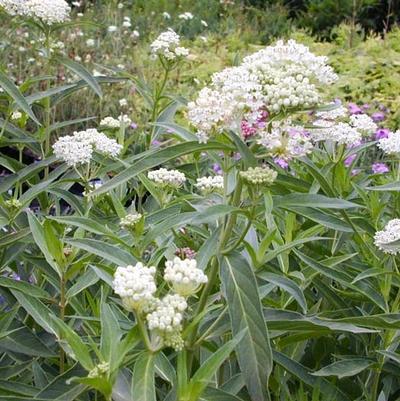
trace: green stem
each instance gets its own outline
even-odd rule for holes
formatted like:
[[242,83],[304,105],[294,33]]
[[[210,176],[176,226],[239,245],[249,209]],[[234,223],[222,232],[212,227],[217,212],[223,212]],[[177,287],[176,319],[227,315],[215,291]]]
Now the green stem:
[[142,318],[139,313],[135,313],[136,320],[141,334],[144,341],[145,345],[149,352],[150,352],[152,353],[156,351],[154,350],[149,337],[147,329]]
[[[60,295],[59,312],[59,316],[62,321],[66,320],[65,319],[66,297],[66,285],[65,276],[63,272],[60,278]],[[65,371],[65,355],[64,351],[62,347],[60,347],[60,365],[59,369],[61,374]]]

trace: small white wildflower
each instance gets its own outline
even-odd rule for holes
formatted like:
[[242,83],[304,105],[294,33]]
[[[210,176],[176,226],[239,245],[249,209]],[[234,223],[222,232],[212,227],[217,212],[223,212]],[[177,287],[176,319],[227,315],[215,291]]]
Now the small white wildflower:
[[197,269],[197,263],[195,259],[186,259],[182,260],[176,256],[172,261],[167,261],[165,265],[164,279],[171,284],[174,291],[178,294],[184,297],[190,296],[197,292],[201,285],[207,283],[208,279],[201,269]]
[[190,54],[188,50],[180,46],[180,36],[170,28],[168,30],[162,33],[152,42],[150,46],[152,54],[162,56],[171,61],[179,57],[186,57]]
[[107,30],[109,33],[113,33],[117,31],[118,29],[118,27],[113,25],[109,25],[111,26],[108,26]]
[[130,28],[132,25],[130,21],[128,20],[124,20],[122,26],[126,28]]
[[6,12],[12,15],[19,15],[19,16],[32,18],[36,20],[40,20],[49,25],[60,23],[67,21],[71,10],[69,4],[64,0],[0,0],[0,6],[3,7]]
[[86,40],[86,44],[88,47],[92,47],[95,46],[95,40],[91,38],[90,38]]
[[124,229],[131,229],[135,227],[141,220],[143,216],[139,213],[132,213],[125,216],[125,217],[120,220],[120,227]]
[[118,267],[114,275],[113,285],[114,291],[117,294],[121,297],[124,307],[130,311],[141,311],[146,308],[150,303],[154,302],[154,294],[156,291],[156,285],[154,277],[157,269],[153,266],[148,267],[139,262],[135,266],[129,265],[125,267]]
[[186,21],[190,20],[194,18],[193,14],[189,12],[186,12],[181,14],[177,17],[180,19],[186,20]]
[[148,178],[158,184],[162,187],[169,186],[176,188],[180,187],[182,185],[186,182],[186,178],[184,174],[177,170],[168,170],[164,168],[160,168],[159,170],[149,171],[148,174]]
[[381,138],[378,143],[378,147],[386,153],[389,154],[400,154],[400,130],[395,131],[397,132],[389,132],[388,137],[386,138]]
[[136,39],[140,37],[140,34],[138,30],[133,30],[132,34],[131,35],[133,39]]
[[208,23],[206,21],[202,20],[201,19],[201,23],[204,27],[208,27]]
[[197,179],[197,183],[195,185],[200,191],[205,193],[209,193],[215,190],[218,191],[223,190],[224,186],[223,176],[205,176]]
[[381,250],[386,253],[392,254],[394,255],[400,252],[400,219],[393,219],[388,222],[382,231],[375,232],[374,241],[375,245]]
[[22,113],[18,111],[14,111],[11,116],[11,119],[14,120],[18,120],[22,117]]
[[128,103],[127,99],[123,98],[119,100],[119,104],[121,107],[125,107],[129,104]]
[[375,132],[378,128],[377,124],[366,114],[355,114],[350,116],[350,121],[353,126],[357,129],[361,131],[366,134],[371,134]]
[[85,131],[74,132],[74,135],[61,137],[53,146],[54,154],[60,159],[66,162],[69,166],[73,166],[90,163],[94,152],[97,152],[106,156],[115,157],[119,154],[123,147],[120,145],[113,139],[108,138],[105,134],[99,132],[95,129],[88,129]]
[[318,120],[314,122],[315,129],[310,129],[310,135],[314,141],[327,141],[325,140],[336,142],[339,144],[343,144],[352,146],[359,144],[362,139],[362,136],[360,132],[349,124],[344,122],[335,123],[331,121],[325,120]]
[[165,19],[171,19],[171,17],[169,13],[167,12],[163,12],[163,14],[162,14]]

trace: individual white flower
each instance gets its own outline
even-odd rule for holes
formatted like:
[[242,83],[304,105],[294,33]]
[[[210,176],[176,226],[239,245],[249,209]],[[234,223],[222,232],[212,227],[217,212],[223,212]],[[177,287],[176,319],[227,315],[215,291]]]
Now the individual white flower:
[[375,232],[374,241],[375,245],[381,250],[386,253],[392,254],[394,255],[400,252],[400,219],[393,219],[388,222],[382,231]]
[[122,3],[118,3],[117,7],[118,9],[122,9],[124,6],[124,4]]
[[11,116],[11,119],[14,120],[18,120],[22,117],[22,113],[18,111],[14,111]]
[[177,188],[184,184],[186,182],[186,178],[184,174],[177,170],[168,170],[164,168],[160,168],[159,170],[148,171],[148,178],[163,187],[168,186],[172,187]]
[[129,104],[128,103],[127,99],[123,98],[119,100],[119,104],[121,107],[125,107]]
[[86,40],[86,44],[88,47],[92,47],[95,46],[95,40],[91,38],[90,38]]
[[272,122],[272,128],[270,131],[267,126],[266,128],[259,132],[259,138],[257,142],[266,148],[273,157],[278,157],[287,160],[304,156],[312,151],[313,146],[309,134],[302,127],[292,126],[290,119],[280,121],[276,121]]
[[240,176],[247,182],[254,185],[269,185],[273,183],[278,175],[276,171],[273,170],[267,166],[263,167],[250,167],[248,170],[240,172]]
[[107,30],[109,33],[113,33],[117,31],[118,29],[118,27],[113,25],[109,25],[111,26],[108,26]]
[[204,27],[208,27],[208,23],[206,21],[202,20],[201,19],[201,23]]
[[349,124],[344,122],[340,122],[336,123],[332,121],[324,120],[318,120],[314,122],[315,129],[310,129],[310,134],[313,140],[317,142],[320,141],[331,141],[346,145],[353,146],[358,144],[362,141],[362,136],[360,132]]
[[106,117],[100,121],[100,126],[106,128],[115,129],[120,127],[120,121],[110,116],[108,117]]
[[223,190],[224,186],[224,181],[222,176],[205,176],[197,179],[197,181],[195,185],[200,191],[205,193],[209,193],[213,191],[218,191]]
[[179,14],[178,17],[180,19],[187,20],[185,21],[190,20],[194,18],[193,14],[189,12],[184,12],[186,13]]
[[197,269],[197,263],[195,259],[181,259],[176,257],[171,261],[167,261],[165,265],[164,277],[165,281],[169,282],[176,293],[184,297],[190,296],[197,292],[201,285],[207,283],[208,279],[201,269]]
[[0,6],[2,6],[6,12],[12,15],[18,15],[23,17],[27,17],[42,21],[47,24],[50,25],[67,21],[71,10],[69,4],[64,0],[0,0]]
[[95,129],[87,129],[89,130],[76,132],[73,135],[61,137],[53,146],[54,154],[60,159],[64,161],[70,166],[77,166],[77,165],[90,163],[94,152],[97,152],[110,157],[115,157],[120,153],[122,146],[120,145],[113,139],[108,138],[105,134],[99,132]]
[[135,39],[139,38],[140,36],[140,34],[138,30],[133,30],[132,34],[131,35],[132,38]]
[[171,19],[171,17],[169,13],[167,12],[163,12],[163,14],[162,14],[165,19]]
[[126,28],[130,28],[132,25],[130,21],[128,20],[124,20],[122,24],[122,26]]
[[142,214],[138,213],[132,213],[125,216],[125,217],[121,219],[119,224],[121,228],[126,229],[131,229],[135,227],[142,219]]
[[148,267],[139,262],[135,266],[129,265],[125,267],[118,267],[114,275],[113,285],[114,291],[117,294],[121,297],[124,307],[130,311],[141,311],[147,308],[150,303],[154,303],[154,294],[156,291],[156,285],[154,277],[157,269],[153,266]]
[[389,154],[399,154],[400,152],[400,130],[395,131],[397,132],[389,132],[388,137],[386,138],[381,138],[378,143],[378,147],[386,153]]
[[180,57],[186,57],[190,54],[188,50],[180,46],[180,36],[170,28],[168,30],[162,33],[152,42],[150,46],[152,54],[162,56],[168,60],[172,61]]
[[353,126],[360,131],[361,131],[365,134],[371,134],[375,132],[378,128],[377,124],[366,114],[354,114],[350,116],[350,121]]

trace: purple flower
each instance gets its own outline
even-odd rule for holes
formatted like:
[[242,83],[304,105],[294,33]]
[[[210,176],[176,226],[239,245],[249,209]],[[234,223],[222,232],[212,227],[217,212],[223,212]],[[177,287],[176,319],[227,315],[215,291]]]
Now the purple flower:
[[161,142],[157,140],[153,140],[151,143],[152,146],[157,147],[161,145]]
[[370,107],[370,105],[368,104],[364,104],[361,106],[364,111],[369,109]]
[[214,163],[212,167],[214,172],[217,174],[221,175],[222,174],[222,170],[221,166],[217,163]]
[[375,140],[379,140],[384,138],[388,138],[390,131],[389,129],[385,128],[379,128],[375,133]]
[[350,167],[354,160],[355,160],[357,156],[355,153],[349,156],[344,160],[344,164],[346,167]]
[[139,126],[135,123],[133,121],[130,125],[130,126],[131,129],[135,129]]
[[389,172],[389,170],[388,166],[384,163],[377,162],[377,163],[372,164],[371,168],[374,174],[383,174]]
[[351,172],[351,176],[355,176],[359,174],[361,171],[360,169],[353,169]]
[[385,118],[385,114],[382,112],[376,112],[372,114],[371,117],[374,122],[379,122],[384,120]]
[[348,109],[350,114],[362,114],[363,112],[363,111],[357,104],[353,103],[349,103],[348,105]]
[[289,165],[287,161],[282,158],[275,158],[274,161],[277,165],[284,169],[287,169]]

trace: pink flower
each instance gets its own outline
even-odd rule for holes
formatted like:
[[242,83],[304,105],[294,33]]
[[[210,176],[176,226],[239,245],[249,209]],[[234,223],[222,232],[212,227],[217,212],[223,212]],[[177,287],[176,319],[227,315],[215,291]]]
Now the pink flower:
[[375,140],[379,140],[384,138],[388,138],[390,131],[389,129],[385,128],[379,128],[375,133]]
[[355,154],[353,154],[349,156],[344,160],[344,164],[346,167],[350,167],[353,162],[356,159],[357,155]]
[[289,166],[287,161],[282,158],[275,158],[274,161],[277,165],[284,169],[287,169],[288,167]]
[[374,174],[383,174],[389,172],[389,170],[388,166],[384,163],[377,162],[377,163],[372,164],[371,168]]
[[363,111],[357,104],[353,103],[349,103],[348,105],[348,109],[350,114],[362,114],[363,112]]

